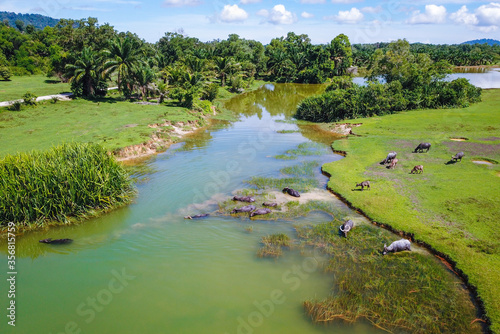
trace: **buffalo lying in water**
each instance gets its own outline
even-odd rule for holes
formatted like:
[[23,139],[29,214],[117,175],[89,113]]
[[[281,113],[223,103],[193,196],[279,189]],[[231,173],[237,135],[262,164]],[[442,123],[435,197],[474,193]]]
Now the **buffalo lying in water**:
[[262,215],[271,213],[271,210],[267,208],[261,208],[263,209],[259,209],[250,213],[250,217],[253,217],[257,215]]
[[40,243],[53,244],[68,244],[72,242],[74,240],[70,239],[53,239],[49,238],[47,239],[39,240]]
[[255,202],[255,199],[253,197],[249,196],[234,196],[232,199],[236,201],[249,202]]
[[300,197],[300,196],[299,192],[291,188],[287,187],[286,187],[281,191],[284,192],[285,192],[294,197]]
[[184,217],[184,219],[194,219],[203,218],[209,216],[209,214],[196,214],[198,215],[190,216],[189,215]]
[[231,211],[231,213],[249,212],[253,211],[257,208],[253,205],[248,205],[240,208],[236,208]]
[[397,252],[407,250],[411,251],[411,245],[410,241],[405,239],[400,239],[402,240],[395,241],[389,246],[387,247],[384,243],[384,248],[383,255],[385,255],[389,252]]

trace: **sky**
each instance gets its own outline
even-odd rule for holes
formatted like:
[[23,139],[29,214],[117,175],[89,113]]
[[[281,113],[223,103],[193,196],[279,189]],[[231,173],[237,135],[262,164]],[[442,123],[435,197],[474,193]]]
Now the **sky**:
[[227,39],[228,35],[234,33],[243,38],[257,40],[265,44],[269,43],[272,38],[284,36],[290,31],[300,34],[308,34],[314,44],[328,43],[340,33],[346,34],[352,43],[388,42],[405,37],[410,43],[417,42],[439,44],[455,44],[470,40],[484,38],[500,39],[500,2],[473,0],[296,0],[289,1],[277,0],[150,0],[0,0],[0,11],[41,14],[57,18],[66,18],[77,19],[91,17],[97,17],[100,24],[108,23],[119,31],[130,31],[149,42],[156,42],[167,32],[181,32],[185,35],[208,41],[216,39]]

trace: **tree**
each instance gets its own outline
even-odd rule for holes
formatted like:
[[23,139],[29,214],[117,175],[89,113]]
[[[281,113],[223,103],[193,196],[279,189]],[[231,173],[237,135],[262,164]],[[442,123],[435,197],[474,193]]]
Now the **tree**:
[[143,63],[139,63],[138,65],[133,68],[133,72],[134,84],[135,87],[139,92],[142,98],[142,100],[146,100],[148,91],[156,90],[151,85],[155,78],[155,73],[150,67]]
[[72,90],[77,96],[92,97],[100,95],[105,95],[106,89],[103,79],[102,72],[102,61],[98,54],[89,47],[85,47],[77,59],[74,64],[70,64],[66,65],[67,74],[70,78],[69,81],[71,84]]
[[132,76],[132,69],[140,63],[141,50],[138,44],[134,39],[127,37],[124,40],[117,37],[111,42],[109,49],[104,50],[104,55],[107,59],[103,66],[104,72],[108,77],[113,73],[117,73],[117,82],[119,91],[123,93],[128,97],[131,92],[130,80]]
[[233,58],[225,57],[216,57],[214,60],[215,65],[217,73],[217,77],[220,78],[221,82],[221,86],[224,87],[226,82],[226,78],[229,74],[233,74],[238,66],[239,64],[234,63],[232,59]]
[[24,30],[24,22],[22,20],[18,19],[15,22],[16,28],[21,32],[25,31]]
[[352,55],[352,50],[350,42],[347,36],[343,34],[340,34],[333,39],[330,44],[329,49],[330,53],[330,57],[335,63],[335,69],[336,75],[345,75],[347,70],[352,64],[353,60]]

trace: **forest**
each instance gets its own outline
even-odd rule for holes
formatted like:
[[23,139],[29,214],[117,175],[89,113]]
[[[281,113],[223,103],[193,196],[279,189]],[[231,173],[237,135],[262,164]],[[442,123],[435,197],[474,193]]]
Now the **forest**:
[[[351,45],[348,36],[340,33],[327,44],[315,45],[307,35],[289,32],[286,37],[274,38],[266,45],[254,40],[244,39],[235,34],[230,34],[226,40],[215,40],[203,42],[194,37],[186,36],[181,32],[167,32],[157,43],[148,43],[135,34],[128,32],[118,32],[108,24],[99,25],[97,18],[90,18],[79,20],[62,19],[53,27],[47,26],[42,29],[21,22],[12,27],[8,21],[0,22],[0,78],[7,80],[13,75],[45,74],[63,82],[70,82],[73,93],[77,96],[92,98],[106,95],[108,86],[116,86],[126,99],[136,98],[145,100],[153,96],[163,102],[166,97],[180,101],[180,105],[191,108],[196,101],[215,99],[219,85],[235,92],[241,91],[256,79],[261,79],[274,82],[312,83],[338,82],[338,77],[350,75],[355,66],[362,68],[382,68],[379,57],[391,51],[392,44]],[[409,56],[425,63],[425,69],[432,65],[438,75],[445,73],[453,66],[464,65],[483,65],[499,62],[500,46],[476,45],[440,45],[410,44],[404,41]],[[387,80],[388,87],[383,85],[376,89],[400,91],[398,84]],[[428,83],[435,79],[431,76],[427,76]],[[407,82],[421,79],[405,78]],[[402,109],[400,105],[391,109]],[[420,106],[434,106],[428,103]]]

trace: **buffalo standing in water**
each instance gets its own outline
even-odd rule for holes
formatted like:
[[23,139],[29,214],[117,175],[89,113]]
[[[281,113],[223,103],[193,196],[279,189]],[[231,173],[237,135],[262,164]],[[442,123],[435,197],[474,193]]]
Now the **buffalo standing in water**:
[[396,158],[397,154],[396,152],[392,151],[390,152],[389,152],[387,156],[384,160],[379,163],[382,165],[384,165],[391,162],[392,160]]
[[281,191],[284,192],[285,192],[294,197],[300,197],[300,196],[299,192],[295,190],[288,187],[286,187]]
[[415,167],[411,170],[410,174],[414,174],[415,173],[419,174],[423,173],[423,165],[416,165],[418,166],[413,166]]
[[250,213],[250,217],[253,217],[257,215],[262,215],[271,213],[271,210],[267,208],[262,208]]
[[464,152],[460,152],[455,155],[450,158],[454,161],[458,161],[459,160],[461,161],[464,156]]
[[47,239],[39,240],[40,243],[53,244],[68,244],[72,242],[74,240],[70,239],[56,239],[54,240],[50,238]]
[[196,214],[198,215],[190,216],[189,215],[184,217],[184,219],[194,219],[203,218],[209,216],[209,214]]
[[231,213],[249,212],[253,211],[257,208],[253,205],[248,205],[240,208],[236,208],[231,211]]
[[388,248],[384,243],[384,248],[383,255],[385,255],[389,252],[397,252],[406,250],[411,251],[411,245],[410,241],[405,239],[400,239],[402,240],[394,241]]
[[234,196],[232,199],[236,201],[249,202],[255,202],[255,199],[253,197],[247,196]]
[[367,187],[370,191],[370,182],[368,181],[363,181],[363,182],[356,184],[356,187],[361,187],[361,190],[364,190],[364,187]]
[[425,148],[426,152],[428,152],[431,146],[431,144],[429,143],[420,143],[417,147],[416,149],[415,147],[414,153],[420,152],[421,154]]
[[354,224],[352,220],[347,220],[344,224],[339,227],[340,231],[343,232],[344,235],[347,239],[347,234],[354,226]]

